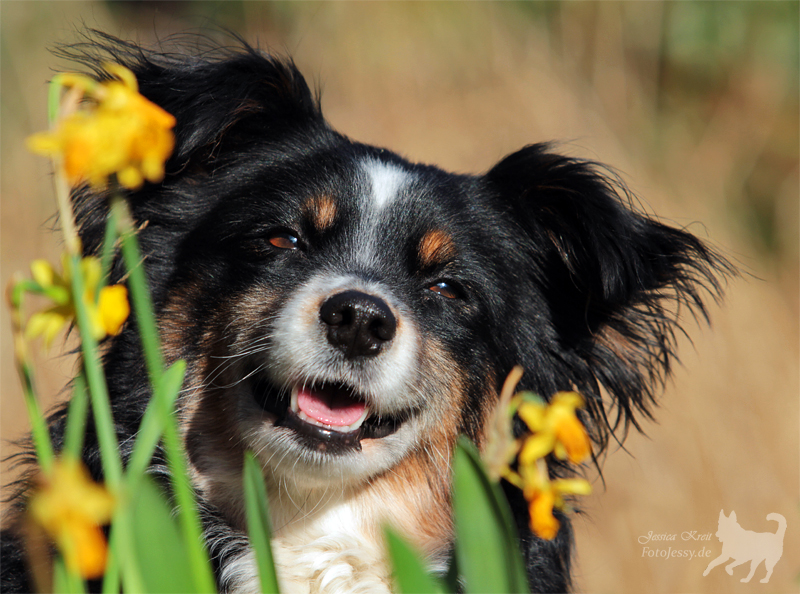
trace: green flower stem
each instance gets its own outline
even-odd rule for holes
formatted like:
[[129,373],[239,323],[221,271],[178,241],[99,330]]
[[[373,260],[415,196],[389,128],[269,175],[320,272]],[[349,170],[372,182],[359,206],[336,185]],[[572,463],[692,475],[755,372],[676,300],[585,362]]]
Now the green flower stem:
[[117,236],[117,211],[112,209],[109,214],[106,225],[104,240],[101,255],[101,276],[102,282],[98,283],[96,300],[101,289],[108,281],[108,277],[113,260],[116,244]]
[[53,574],[54,581],[53,586],[53,591],[65,594],[84,594],[86,591],[86,585],[81,576],[67,568],[64,560],[59,558],[54,561]]
[[33,383],[33,374],[30,364],[26,361],[17,361],[18,370],[23,386],[24,397],[29,418],[31,423],[34,446],[39,463],[46,475],[51,471],[55,457],[50,435],[45,419],[38,402]]
[[72,255],[72,288],[78,328],[81,336],[81,349],[83,357],[83,366],[90,392],[105,479],[115,493],[119,490],[122,478],[122,465],[119,455],[118,444],[105,377],[98,351],[98,343],[92,333],[88,310],[84,298],[85,293],[84,280],[80,270],[80,255]]
[[75,380],[73,394],[69,406],[65,433],[64,454],[75,460],[80,460],[83,445],[89,401],[86,386],[86,380],[85,373],[80,372]]
[[[102,585],[102,594],[119,594],[122,592],[121,585],[120,564],[119,555],[120,545],[116,545],[116,541],[119,537],[119,530],[112,527],[109,539],[109,545],[108,554]],[[132,592],[137,590],[129,590]]]
[[27,346],[23,333],[23,323],[22,302],[24,294],[29,285],[39,285],[30,281],[18,281],[11,284],[6,292],[11,316],[15,354],[16,366],[22,384],[24,398],[31,426],[34,445],[38,461],[45,473],[49,473],[52,467],[54,458],[54,452],[49,431],[37,398],[34,383],[33,371],[29,360]]
[[146,363],[151,382],[155,386],[163,373],[165,365],[160,346],[160,342],[155,320],[151,298],[136,234],[132,227],[130,213],[126,202],[118,193],[111,197],[111,216],[116,218],[120,237],[122,255],[127,269],[129,279],[128,284],[133,308],[139,327],[139,332]]
[[158,408],[163,416],[163,439],[182,530],[189,553],[196,585],[200,592],[215,591],[215,581],[204,545],[200,520],[192,488],[189,482],[184,452],[169,402],[169,394],[162,395],[162,379],[165,368],[153,307],[136,235],[130,222],[131,218],[126,201],[117,193],[111,198],[111,210],[116,213],[120,232],[122,256],[129,274],[128,284],[133,307],[136,317],[147,367],[153,389],[153,398],[160,403]]

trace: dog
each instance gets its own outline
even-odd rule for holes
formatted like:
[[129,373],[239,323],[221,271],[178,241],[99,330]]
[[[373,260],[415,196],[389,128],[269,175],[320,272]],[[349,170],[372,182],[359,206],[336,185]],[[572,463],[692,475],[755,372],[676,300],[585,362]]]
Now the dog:
[[[680,314],[708,317],[704,300],[718,297],[730,266],[696,236],[641,213],[618,176],[599,164],[558,154],[552,144],[529,144],[478,175],[453,174],[350,139],[329,127],[319,101],[291,60],[268,55],[238,39],[235,47],[207,48],[199,54],[145,49],[100,33],[60,52],[107,80],[104,62],[116,62],[134,71],[143,95],[176,117],[175,146],[163,181],[129,193],[167,361],[186,360],[188,373],[178,402],[179,422],[220,590],[227,592],[257,591],[256,569],[243,521],[242,460],[246,449],[255,452],[264,469],[274,530],[273,549],[285,592],[387,592],[392,588],[379,527],[388,522],[418,547],[433,572],[447,573],[453,542],[450,496],[451,454],[461,433],[483,447],[502,381],[516,364],[526,369],[519,387],[549,397],[561,390],[578,390],[588,402],[583,417],[599,454],[608,441],[651,414],[659,389],[672,367]],[[133,321],[107,344],[104,361],[122,454],[126,456],[151,393]],[[504,482],[533,592],[567,591],[570,586],[571,535],[568,517],[558,512],[562,526],[554,541],[541,540],[531,533],[527,504],[518,489]],[[107,210],[104,194],[83,186],[72,193],[85,252],[94,254],[101,245]],[[2,538],[4,591],[24,591],[29,587],[13,520]],[[101,477],[96,439],[89,431],[83,457],[95,478]],[[64,409],[49,419],[57,442],[63,433]],[[152,461],[155,476],[167,473],[161,452]],[[125,279],[119,260],[112,269],[112,283]],[[569,472],[554,459],[550,471],[560,476]],[[24,506],[24,487],[15,507]]]
[[734,560],[724,568],[729,575],[733,575],[733,568],[750,561],[750,573],[739,581],[746,583],[752,579],[758,566],[764,561],[767,572],[761,583],[768,583],[775,566],[782,556],[784,535],[787,526],[785,517],[780,514],[774,513],[767,514],[767,520],[778,522],[778,530],[774,533],[758,533],[744,529],[738,522],[734,511],[727,517],[722,509],[719,515],[717,537],[723,546],[720,556],[710,562],[702,575],[706,577],[713,568],[724,563],[730,559]]

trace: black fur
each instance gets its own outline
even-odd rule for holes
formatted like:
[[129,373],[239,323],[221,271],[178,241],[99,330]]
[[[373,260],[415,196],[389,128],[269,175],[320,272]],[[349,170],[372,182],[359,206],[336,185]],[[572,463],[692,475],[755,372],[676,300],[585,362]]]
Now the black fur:
[[[290,196],[324,191],[345,196],[354,179],[351,164],[366,157],[411,171],[416,179],[407,211],[387,223],[386,247],[372,270],[353,270],[391,286],[416,312],[425,332],[439,339],[446,355],[469,379],[459,430],[480,440],[488,381],[497,389],[513,365],[522,364],[526,371],[520,386],[548,397],[559,390],[578,389],[588,400],[586,420],[600,452],[614,432],[651,415],[659,388],[670,371],[682,312],[706,318],[703,293],[716,297],[731,267],[695,236],[637,212],[621,181],[597,164],[559,155],[547,143],[529,146],[505,158],[484,175],[462,176],[406,161],[388,151],[355,143],[331,129],[322,117],[319,103],[292,62],[271,57],[240,42],[233,48],[203,46],[196,52],[147,52],[134,45],[95,32],[86,42],[61,49],[59,53],[90,68],[100,79],[108,77],[101,64],[111,59],[135,71],[143,94],[177,117],[176,146],[162,185],[147,184],[128,199],[135,221],[142,226],[139,236],[157,312],[162,312],[170,295],[178,289],[192,292],[185,314],[195,324],[186,330],[184,344],[170,358],[202,359],[205,324],[255,282],[272,283],[288,293],[307,279],[325,247],[335,265],[345,267],[347,219],[337,220],[330,237],[319,238],[305,260],[289,269],[281,260],[260,257],[259,224],[292,217]],[[126,456],[150,393],[133,320],[108,346],[105,362],[119,439]],[[503,485],[516,516],[533,591],[563,591],[569,587],[571,532],[567,517],[556,541],[545,542],[530,534],[526,505],[517,489]],[[449,231],[460,254],[445,276],[458,293],[457,303],[433,301],[414,287],[438,275],[417,269],[403,242],[433,226]],[[84,187],[74,194],[79,225],[87,254],[100,248],[107,209],[105,197]],[[203,504],[206,526],[218,566],[247,547],[245,538],[226,524],[224,512]],[[2,532],[2,590],[28,591],[20,543],[13,531]],[[90,429],[84,456],[94,476],[101,476],[96,440]],[[64,411],[51,418],[58,443]],[[111,275],[116,282],[125,274],[118,260]],[[611,400],[602,400],[601,385]],[[163,464],[159,453],[153,465]]]

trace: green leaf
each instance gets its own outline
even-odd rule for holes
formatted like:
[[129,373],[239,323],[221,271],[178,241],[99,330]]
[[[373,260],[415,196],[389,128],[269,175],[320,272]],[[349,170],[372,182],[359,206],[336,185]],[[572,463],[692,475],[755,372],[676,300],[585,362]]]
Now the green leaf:
[[181,388],[187,364],[182,360],[178,360],[165,371],[160,379],[158,387],[145,412],[139,429],[127,469],[132,476],[137,476],[145,471],[149,465],[158,442],[164,430],[164,419],[163,410],[172,411],[173,407]]
[[497,484],[491,482],[487,476],[476,448],[468,439],[460,437],[454,454],[453,487],[453,504],[456,536],[455,549],[456,559],[467,593],[503,593],[528,592],[527,580],[511,514],[506,501]]
[[136,493],[131,502],[133,517],[132,525],[135,550],[146,591],[150,593],[183,593],[196,591],[186,544],[172,513],[172,507],[161,490],[149,476],[143,476],[137,486]]
[[384,531],[390,560],[392,564],[396,587],[399,594],[444,593],[445,589],[438,579],[428,572],[415,549],[393,530],[387,526]]
[[244,463],[243,482],[248,531],[250,542],[256,559],[262,594],[278,593],[279,589],[271,545],[271,526],[268,508],[268,500],[260,465],[253,454],[249,451],[245,453]]
[[62,557],[59,554],[54,560],[53,574],[54,573],[53,591],[65,594],[85,594],[86,590],[86,584],[80,576],[68,570]]

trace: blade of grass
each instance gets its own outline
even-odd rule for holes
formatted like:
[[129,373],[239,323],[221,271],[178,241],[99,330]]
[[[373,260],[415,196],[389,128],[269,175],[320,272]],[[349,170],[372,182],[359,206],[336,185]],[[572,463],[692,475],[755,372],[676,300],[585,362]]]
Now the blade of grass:
[[187,364],[182,360],[178,360],[164,372],[161,378],[160,388],[149,404],[142,419],[126,470],[127,474],[132,477],[138,477],[145,472],[151,461],[152,457],[164,430],[163,416],[159,408],[165,408],[171,411],[180,392]]
[[68,570],[62,557],[59,554],[54,561],[53,568],[53,581],[54,592],[66,594],[84,594],[86,591],[86,584],[80,576]]
[[387,526],[384,530],[389,556],[392,563],[395,585],[399,594],[411,594],[422,593],[443,594],[445,590],[441,582],[428,572],[419,555],[397,532]]
[[148,569],[143,573],[144,587],[141,591],[150,593],[171,592],[179,593],[192,591],[195,586],[188,554],[188,548],[183,540],[183,534],[172,515],[171,508],[164,494],[149,476],[144,476],[132,505],[135,547],[140,566]]
[[251,545],[255,555],[258,569],[261,590],[262,594],[278,593],[279,590],[270,539],[271,535],[270,519],[268,509],[267,496],[260,465],[250,451],[245,453],[243,479],[248,532]]
[[112,572],[106,571],[103,583],[103,593],[119,592],[119,584],[121,580],[124,592],[147,592],[143,575],[142,566],[139,562],[135,541],[135,526],[132,508],[137,500],[135,494],[125,489],[119,493],[120,499],[117,506],[112,523],[110,539],[110,552],[112,556]]
[[491,482],[486,474],[475,446],[466,438],[460,437],[456,447],[453,465],[453,504],[456,534],[456,556],[467,593],[499,593],[528,592],[528,585],[512,519],[505,500],[497,485]]

